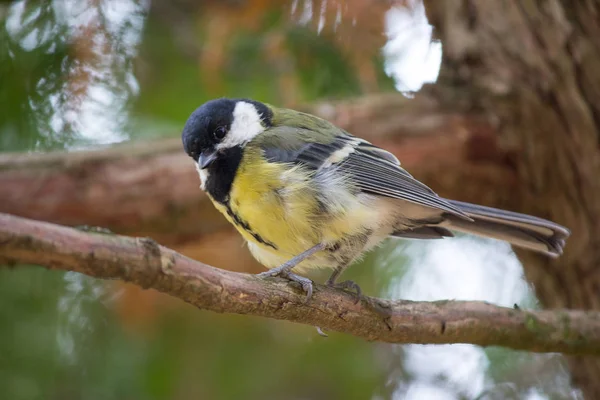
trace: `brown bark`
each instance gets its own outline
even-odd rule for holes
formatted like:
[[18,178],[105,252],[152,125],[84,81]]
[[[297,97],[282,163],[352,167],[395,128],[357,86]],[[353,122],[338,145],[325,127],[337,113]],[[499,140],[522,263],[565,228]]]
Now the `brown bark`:
[[0,185],[3,189],[0,205],[1,210],[24,216],[72,225],[84,224],[101,226],[125,233],[132,231],[140,235],[150,235],[160,241],[165,239],[164,235],[175,236],[174,242],[187,235],[195,236],[221,228],[225,225],[199,188],[199,181],[191,161],[182,154],[180,140],[173,139],[119,146],[100,151],[0,155]]
[[[478,110],[497,126],[498,143],[503,151],[511,153],[518,178],[518,190],[513,190],[510,197],[490,198],[488,204],[517,210],[549,218],[569,227],[573,233],[562,259],[552,260],[530,254],[523,254],[526,275],[535,287],[538,296],[545,306],[590,309],[600,309],[600,200],[600,125],[600,8],[597,1],[458,0],[442,2],[429,0],[425,2],[428,15],[444,45],[444,57],[438,97],[448,99],[445,104],[454,104],[454,110]],[[574,383],[583,388],[587,398],[600,398],[600,362],[596,359],[571,359]]]
[[88,232],[0,213],[0,263],[38,264],[48,268],[76,271],[93,277],[128,281],[144,288],[152,288],[181,299],[199,308],[213,311],[253,315],[313,325],[371,340],[393,343],[445,344],[452,343],[470,343],[483,346],[496,345],[537,352],[557,352],[600,355],[600,312],[588,312],[568,310],[534,311],[501,307],[482,302],[450,301],[427,302],[391,301],[365,297],[356,305],[352,294],[318,285],[312,299],[305,304],[305,294],[282,279],[262,279],[255,276],[217,269],[190,259],[159,245],[151,239]]

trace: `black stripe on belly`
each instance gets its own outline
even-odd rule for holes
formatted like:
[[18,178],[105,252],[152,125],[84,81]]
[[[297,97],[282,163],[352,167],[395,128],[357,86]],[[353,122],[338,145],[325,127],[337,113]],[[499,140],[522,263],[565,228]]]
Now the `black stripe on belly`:
[[226,203],[225,206],[228,214],[234,222],[234,224],[242,228],[247,232],[258,242],[271,247],[276,250],[278,249],[276,245],[270,241],[266,240],[259,234],[253,231],[248,222],[243,220],[238,214],[233,211],[228,203]]
[[225,206],[228,214],[236,225],[248,232],[256,241],[277,250],[277,246],[273,243],[265,239],[260,235],[252,230],[251,226],[236,213],[231,208],[229,203],[230,199],[229,194],[243,155],[243,150],[239,145],[220,152],[216,161],[209,167],[208,171],[209,175],[206,184],[205,189],[212,198],[219,203]]

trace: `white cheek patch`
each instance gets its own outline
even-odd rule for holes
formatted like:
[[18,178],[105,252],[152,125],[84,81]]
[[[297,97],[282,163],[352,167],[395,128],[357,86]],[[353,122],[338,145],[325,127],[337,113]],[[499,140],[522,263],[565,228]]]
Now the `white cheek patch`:
[[205,190],[206,183],[208,179],[209,175],[208,171],[205,169],[201,169],[197,162],[196,164],[195,162],[195,166],[198,172],[200,179],[201,183],[200,188],[203,190]]
[[261,123],[261,116],[258,112],[255,106],[250,103],[242,101],[239,101],[235,106],[233,113],[233,119],[230,130],[224,139],[216,148],[219,149],[229,148],[241,145],[251,140],[265,129]]

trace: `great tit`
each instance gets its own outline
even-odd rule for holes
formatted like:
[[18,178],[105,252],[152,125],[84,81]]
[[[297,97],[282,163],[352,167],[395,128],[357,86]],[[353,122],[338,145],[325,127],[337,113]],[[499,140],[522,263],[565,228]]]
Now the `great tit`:
[[312,281],[295,273],[317,268],[329,268],[333,271],[326,285],[355,291],[358,298],[361,294],[359,286],[351,281],[337,282],[338,276],[355,260],[388,237],[420,239],[435,239],[453,236],[452,230],[506,241],[514,245],[555,257],[561,254],[570,231],[565,227],[541,218],[442,198],[402,168],[394,155],[316,116],[247,99],[220,98],[206,102],[194,111],[186,122],[182,135],[184,151],[193,159],[201,180],[201,187],[208,195],[215,206],[237,229],[245,239],[253,256],[270,270],[259,274],[264,277],[278,275],[301,284],[309,299],[312,294]]

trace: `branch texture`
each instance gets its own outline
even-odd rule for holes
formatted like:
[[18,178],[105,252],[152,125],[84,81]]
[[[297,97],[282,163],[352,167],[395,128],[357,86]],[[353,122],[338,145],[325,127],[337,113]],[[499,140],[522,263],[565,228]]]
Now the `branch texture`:
[[367,298],[355,305],[352,295],[316,284],[315,295],[308,304],[303,304],[304,295],[299,289],[280,279],[263,280],[256,276],[217,269],[185,257],[146,238],[135,238],[103,233],[93,233],[0,213],[0,263],[12,265],[19,263],[42,265],[47,268],[74,271],[98,278],[128,281],[145,288],[152,288],[181,299],[201,309],[222,312],[254,315],[318,326],[371,340],[394,343],[442,344],[455,343],[469,343],[483,346],[496,345],[529,351],[600,355],[600,313],[568,310],[534,311],[500,307],[484,302],[447,301],[428,302],[396,301]]

